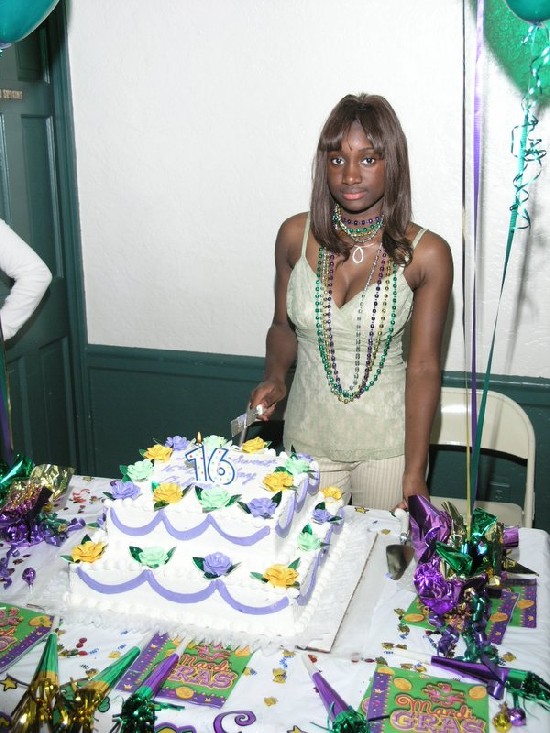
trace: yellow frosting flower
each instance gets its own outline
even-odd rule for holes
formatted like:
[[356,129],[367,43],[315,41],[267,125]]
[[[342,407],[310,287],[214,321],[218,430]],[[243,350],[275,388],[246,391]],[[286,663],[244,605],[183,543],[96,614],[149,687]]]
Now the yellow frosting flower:
[[169,504],[174,503],[178,503],[182,498],[182,488],[179,484],[172,482],[160,483],[153,493],[155,503],[165,503]]
[[321,493],[327,498],[331,498],[335,500],[340,500],[342,497],[342,490],[339,488],[334,486],[330,486],[321,490]]
[[266,475],[263,481],[265,487],[270,491],[274,493],[285,490],[293,486],[293,482],[294,480],[292,475],[285,471],[276,471],[276,472]]
[[106,545],[103,543],[97,543],[90,541],[75,547],[71,550],[71,556],[74,562],[82,562],[93,563],[100,557],[103,552]]
[[276,564],[269,567],[264,573],[264,578],[275,587],[289,587],[294,585],[298,578],[298,572],[294,569],[280,564]]
[[264,449],[266,444],[264,440],[260,437],[256,437],[243,443],[242,447],[242,451],[246,453],[252,453],[257,452]]
[[169,459],[173,451],[170,447],[159,444],[155,444],[155,445],[149,448],[143,453],[143,457],[150,460],[156,460],[165,461]]

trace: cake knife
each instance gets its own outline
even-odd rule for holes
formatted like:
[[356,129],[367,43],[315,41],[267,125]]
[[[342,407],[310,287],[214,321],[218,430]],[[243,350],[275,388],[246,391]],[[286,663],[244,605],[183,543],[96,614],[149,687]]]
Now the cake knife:
[[388,545],[386,548],[386,556],[388,568],[388,573],[393,580],[399,580],[403,575],[414,555],[414,551],[409,542],[409,513],[401,508],[396,508],[393,515],[400,521],[400,525],[399,544]]
[[231,421],[231,436],[232,438],[239,434],[240,434],[239,443],[239,447],[242,447],[246,434],[247,428],[255,422],[259,416],[263,414],[263,408],[261,404],[254,408],[249,406],[247,406],[246,412],[238,416]]

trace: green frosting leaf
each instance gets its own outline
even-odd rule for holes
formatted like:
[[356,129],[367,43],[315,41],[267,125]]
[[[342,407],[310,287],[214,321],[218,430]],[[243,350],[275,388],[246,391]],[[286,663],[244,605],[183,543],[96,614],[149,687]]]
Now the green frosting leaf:
[[265,583],[267,583],[268,582],[266,578],[260,573],[255,572],[251,572],[250,576]]

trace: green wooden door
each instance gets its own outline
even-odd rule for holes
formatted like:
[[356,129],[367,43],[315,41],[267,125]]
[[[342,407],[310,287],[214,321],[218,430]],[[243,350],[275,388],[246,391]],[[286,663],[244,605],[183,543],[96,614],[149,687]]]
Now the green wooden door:
[[[45,27],[41,27],[25,39],[3,51],[0,57],[0,215],[44,260],[52,272],[53,280],[43,301],[31,319],[15,337],[7,342],[6,352],[12,411],[12,428],[15,452],[23,453],[35,462],[77,467],[77,434],[74,381],[74,344],[71,339],[68,304],[67,255],[71,243],[65,241],[67,228],[63,222],[61,189],[67,182],[60,180],[59,154],[56,148],[56,126],[64,123],[56,109],[56,96],[51,77],[51,54]],[[10,284],[5,277],[0,284],[0,298],[4,297]]]

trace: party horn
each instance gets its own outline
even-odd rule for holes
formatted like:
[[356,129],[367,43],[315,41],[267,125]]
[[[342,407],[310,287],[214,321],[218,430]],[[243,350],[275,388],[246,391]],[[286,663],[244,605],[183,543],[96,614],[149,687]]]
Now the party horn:
[[81,685],[73,681],[69,686],[65,686],[58,694],[54,713],[54,733],[93,733],[94,725],[94,716],[99,706],[108,693],[140,653],[140,647],[131,647],[121,658]]
[[312,681],[313,682],[329,716],[331,722],[331,726],[330,730],[336,733],[368,733],[370,727],[362,714],[356,711],[344,701],[337,691],[335,690],[322,675],[309,655],[302,656],[302,658]]
[[11,733],[34,733],[40,731],[52,731],[52,714],[55,696],[59,690],[57,640],[57,635],[54,631],[47,636],[45,647],[31,683],[11,715]]
[[515,700],[520,698],[537,702],[546,710],[550,710],[550,684],[533,672],[511,668],[500,667],[486,656],[482,657],[482,663],[475,663],[438,656],[430,656],[420,652],[395,647],[393,651],[395,654],[443,668],[460,675],[474,679],[485,684],[490,695],[496,699],[502,699],[506,690],[510,692]]
[[120,714],[112,718],[118,722],[110,733],[148,733],[153,730],[155,718],[155,707],[154,698],[174,668],[179,659],[179,653],[173,653],[157,664],[149,676],[144,680],[142,684],[122,705]]
[[455,673],[460,676],[473,679],[486,685],[488,693],[496,699],[502,699],[505,692],[506,682],[510,669],[499,667],[486,657],[483,663],[477,663],[441,656],[431,656],[422,652],[394,647],[393,653],[426,664],[431,664]]

